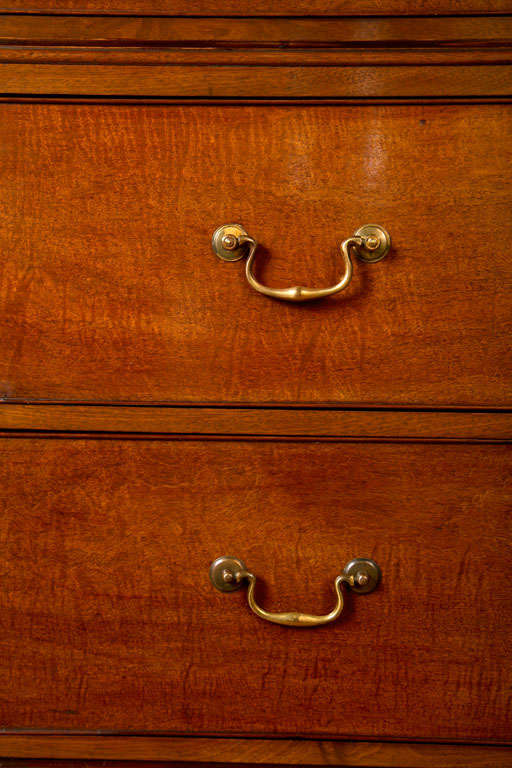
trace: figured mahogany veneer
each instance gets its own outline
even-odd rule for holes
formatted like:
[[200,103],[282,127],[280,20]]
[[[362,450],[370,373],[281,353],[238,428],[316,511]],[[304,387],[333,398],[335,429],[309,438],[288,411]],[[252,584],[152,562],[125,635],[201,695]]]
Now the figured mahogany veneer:
[[[2,588],[0,592],[0,717],[3,728],[165,732],[232,735],[283,735],[499,741],[510,737],[510,666],[505,663],[511,630],[510,453],[506,446],[452,445],[215,442],[7,439],[0,442]],[[332,578],[353,555],[372,556],[382,567],[382,587],[367,597],[348,596],[346,611],[338,623],[315,630],[290,630],[258,620],[248,609],[244,592],[227,595],[215,591],[208,580],[209,563],[220,554],[242,556],[264,583],[260,600],[267,606],[322,612],[332,604]]]
[[[0,135],[3,157],[0,174],[0,236],[4,247],[0,286],[0,379],[3,398],[149,402],[267,402],[462,405],[509,405],[511,400],[509,347],[511,328],[507,286],[511,277],[509,249],[512,206],[511,110],[505,105],[224,107],[4,104],[0,106]],[[392,234],[393,252],[377,265],[356,264],[353,284],[337,298],[298,308],[257,296],[244,281],[243,265],[220,263],[211,252],[210,237],[217,225],[238,220],[260,241],[269,258],[259,257],[264,282],[271,285],[327,285],[339,271],[338,243],[365,222],[381,222]]]

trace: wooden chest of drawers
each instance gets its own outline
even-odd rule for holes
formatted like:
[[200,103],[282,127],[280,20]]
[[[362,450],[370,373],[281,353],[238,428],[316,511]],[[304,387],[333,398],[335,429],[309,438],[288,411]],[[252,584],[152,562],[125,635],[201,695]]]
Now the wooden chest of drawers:
[[31,5],[5,0],[0,5],[0,321],[1,631],[0,756],[4,765],[243,764],[373,766],[511,766],[511,417],[510,314],[512,8],[506,0],[423,3],[414,7],[402,0],[253,2],[161,0],[34,0]]

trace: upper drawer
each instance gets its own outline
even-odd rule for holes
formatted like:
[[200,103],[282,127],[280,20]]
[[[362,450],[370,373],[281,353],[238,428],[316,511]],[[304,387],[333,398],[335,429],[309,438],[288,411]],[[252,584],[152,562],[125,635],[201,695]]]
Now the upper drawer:
[[[512,219],[511,109],[505,105],[353,106],[135,106],[3,103],[0,108],[1,185],[0,377],[3,397],[78,401],[392,404],[498,406],[510,403],[510,367],[506,363],[510,337],[510,305],[506,294],[512,269],[508,256]],[[300,306],[271,300],[253,291],[245,280],[243,263],[220,262],[211,251],[211,235],[219,225],[239,221],[261,244],[256,261],[256,274],[267,285],[329,285],[343,272],[338,244],[362,225],[373,221],[388,228],[394,245],[390,254],[378,264],[364,264],[355,259],[353,283],[340,295]]]

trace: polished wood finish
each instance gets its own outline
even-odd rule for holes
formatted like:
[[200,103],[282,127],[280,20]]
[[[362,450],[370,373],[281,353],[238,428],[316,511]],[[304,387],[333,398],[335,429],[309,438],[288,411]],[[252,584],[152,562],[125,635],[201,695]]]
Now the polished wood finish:
[[[321,741],[298,741],[279,739],[185,738],[175,737],[108,736],[10,735],[2,734],[0,738],[0,755],[25,759],[23,765],[32,765],[25,760],[33,756],[48,758],[40,765],[51,768],[96,768],[100,759],[102,768],[133,768],[146,766],[141,761],[152,761],[151,768],[161,768],[165,765],[172,766],[215,763],[216,768],[236,764],[241,768],[255,764],[295,766],[339,766],[361,768],[475,768],[510,768],[512,764],[512,750],[503,747],[435,744]],[[19,766],[19,762],[2,759],[2,765]],[[104,762],[110,760],[127,760],[127,764]],[[64,762],[49,762],[54,758]]]
[[[245,66],[257,67],[262,66],[301,68],[305,66],[352,67],[360,68],[365,65],[386,67],[384,74],[389,83],[393,83],[393,67],[412,66],[418,76],[409,86],[409,92],[421,89],[418,66],[427,67],[442,65],[451,65],[447,74],[463,93],[463,87],[454,65],[500,65],[499,71],[508,72],[501,66],[512,64],[512,47],[498,46],[470,46],[452,49],[442,46],[431,48],[426,47],[366,48],[361,47],[290,49],[282,51],[271,48],[242,47],[216,50],[214,56],[209,48],[138,48],[134,47],[106,48],[63,46],[39,46],[35,49],[27,46],[0,46],[0,64],[80,64],[127,66],[158,66],[173,67],[184,64],[188,68],[208,65],[236,67]],[[56,78],[48,92],[58,90],[61,82]],[[30,73],[36,71],[33,67],[22,71],[30,78]],[[4,99],[7,92],[8,81],[4,81]],[[236,70],[230,69],[230,78],[236,77]],[[171,78],[175,70],[169,70],[167,77]],[[254,74],[257,78],[260,70],[254,70]],[[176,81],[170,89],[177,88]],[[492,100],[487,94],[484,100]],[[275,76],[280,79],[279,70]]]
[[285,16],[346,15],[350,16],[383,15],[427,16],[439,14],[451,16],[461,14],[487,15],[512,13],[511,0],[413,0],[328,0],[281,0],[277,3],[270,0],[28,0],[0,0],[0,13],[7,13],[86,13],[117,14],[215,16]]
[[394,46],[431,45],[448,47],[452,51],[458,46],[512,44],[512,20],[511,16],[421,18],[401,17],[371,18],[354,17],[304,18],[190,18],[95,16],[91,17],[23,15],[0,15],[0,44],[19,45],[127,46],[206,45],[220,49],[226,44],[258,47],[271,46],[291,46],[302,48],[306,46],[325,47],[367,44],[371,46],[386,44]]
[[27,431],[109,433],[221,436],[272,437],[308,437],[327,439],[408,439],[486,441],[508,441],[512,439],[512,412],[446,412],[401,410],[354,410],[270,408],[250,409],[219,407],[143,407],[113,406],[1,404],[0,409],[0,431]]
[[512,93],[510,66],[512,35],[512,17],[386,18],[343,17],[285,18],[132,17],[128,16],[0,15],[0,79],[3,94],[52,95],[95,97],[262,99],[267,98],[363,98],[510,97]]
[[[510,739],[510,667],[505,664],[511,629],[510,448],[502,445],[315,443],[13,439],[0,442],[2,585],[1,593],[0,715],[3,729],[56,729],[239,735],[298,735],[361,738],[504,741]],[[264,584],[259,596],[264,605],[321,612],[331,607],[333,578],[352,556],[373,556],[383,569],[382,586],[370,596],[348,596],[346,613],[338,623],[314,630],[294,631],[258,620],[248,609],[243,591],[230,596],[216,592],[207,580],[210,561],[225,552],[244,558]]]
[[2,93],[98,96],[175,97],[214,98],[352,98],[421,97],[454,96],[481,97],[489,94],[493,96],[512,96],[512,71],[508,65],[460,65],[455,68],[433,64],[426,73],[423,66],[406,65],[377,69],[366,66],[317,66],[313,67],[293,66],[260,66],[255,73],[253,65],[222,67],[216,63],[166,66],[96,64],[50,64],[34,66],[26,62],[22,64],[3,63],[0,69]]
[[[1,170],[0,234],[3,244],[0,302],[2,329],[0,336],[2,394],[4,398],[141,402],[332,403],[498,406],[510,405],[510,328],[508,243],[512,216],[510,109],[503,105],[323,107],[154,107],[3,104],[0,113],[0,137],[4,154]],[[302,308],[261,298],[245,284],[242,265],[221,263],[211,254],[210,235],[218,224],[239,219],[271,255],[261,271],[267,284],[324,284],[338,272],[337,244],[364,221],[379,221],[391,231],[394,247],[390,257],[378,265],[356,265],[354,281],[345,296]]]
[[[510,700],[510,419],[510,284],[511,183],[512,15],[511,0],[428,0],[414,4],[401,0],[223,0],[0,0],[0,241],[3,247],[0,268],[0,573],[0,765],[79,768],[126,766],[332,765],[377,768],[498,768],[512,765]],[[352,292],[336,301],[300,309],[264,302],[244,285],[242,265],[221,265],[209,252],[211,230],[230,218],[241,220],[265,247],[261,275],[272,284],[326,284],[337,272],[336,244],[366,220],[387,225],[395,242],[392,257],[376,267],[358,267]],[[243,594],[219,595],[207,583],[208,562],[224,552],[243,556],[261,579],[259,598],[265,607],[322,611],[332,607],[332,579],[352,554],[374,555],[384,568],[383,586],[368,598],[349,598],[342,622],[307,634],[264,624],[250,614]]]

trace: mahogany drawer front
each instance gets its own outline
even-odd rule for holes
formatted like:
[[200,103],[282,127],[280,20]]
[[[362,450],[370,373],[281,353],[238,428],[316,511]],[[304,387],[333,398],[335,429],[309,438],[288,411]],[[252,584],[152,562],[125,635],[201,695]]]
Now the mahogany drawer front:
[[[0,237],[3,253],[0,274],[0,378],[3,398],[95,402],[313,403],[499,407],[510,403],[510,302],[506,299],[511,273],[508,251],[512,213],[510,107],[504,104],[320,106],[212,106],[206,105],[1,104]],[[246,283],[243,263],[223,263],[211,253],[211,235],[219,225],[239,221],[259,243],[256,272],[265,285],[329,285],[343,272],[338,244],[365,223],[379,222],[391,232],[393,251],[378,265],[355,262],[352,284],[336,297],[305,305],[292,305],[260,296]]]
[[[346,736],[356,738],[510,741],[510,665],[507,658],[511,627],[510,450],[506,445],[167,440],[16,438],[0,442],[1,550],[0,720],[2,728],[238,735]],[[382,584],[371,595],[346,594],[346,607],[339,621],[317,629],[286,628],[260,620],[248,609],[245,589],[230,595],[217,592],[209,582],[208,566],[218,556],[227,554],[242,558],[260,579],[258,598],[267,609],[325,612],[333,606],[333,579],[353,556],[373,557],[382,568]]]

